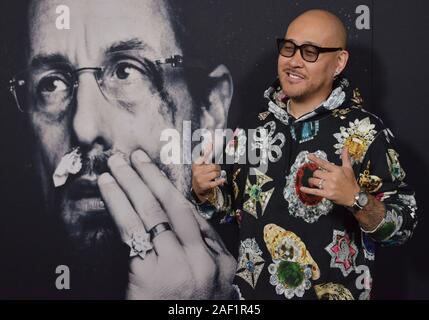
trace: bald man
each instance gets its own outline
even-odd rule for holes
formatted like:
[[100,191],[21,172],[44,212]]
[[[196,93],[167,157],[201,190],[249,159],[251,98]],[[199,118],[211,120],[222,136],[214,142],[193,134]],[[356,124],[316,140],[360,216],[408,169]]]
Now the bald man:
[[[237,129],[235,139],[226,146],[226,154],[233,156],[235,164],[226,166],[227,182],[216,178],[221,168],[214,164],[194,164],[193,169],[193,194],[202,214],[214,223],[230,223],[236,225],[240,240],[235,283],[243,299],[370,299],[376,246],[403,244],[410,237],[416,225],[416,204],[412,188],[406,184],[404,171],[400,164],[392,133],[379,118],[365,110],[358,89],[351,90],[348,80],[341,76],[349,58],[346,29],[338,17],[327,11],[312,10],[304,13],[291,22],[284,37],[277,40],[279,54],[278,63],[278,78],[265,92],[268,108],[263,112],[247,116]],[[250,151],[256,149],[261,159],[253,166]]]

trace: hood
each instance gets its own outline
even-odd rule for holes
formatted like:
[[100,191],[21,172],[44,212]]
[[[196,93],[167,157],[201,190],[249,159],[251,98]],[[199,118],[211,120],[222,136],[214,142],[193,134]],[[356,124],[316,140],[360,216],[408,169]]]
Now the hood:
[[[360,105],[362,103],[358,89],[350,90],[350,82],[345,78],[339,78],[334,81],[333,89],[329,97],[311,112],[305,114],[294,122],[300,122],[345,106],[345,101],[352,100],[355,104]],[[264,92],[264,96],[268,101],[268,110],[259,115],[265,117],[271,112],[278,120],[287,125],[293,121],[293,117],[289,114],[287,105],[289,98],[283,92],[279,79],[276,79],[270,87]],[[356,99],[357,95],[359,99]]]

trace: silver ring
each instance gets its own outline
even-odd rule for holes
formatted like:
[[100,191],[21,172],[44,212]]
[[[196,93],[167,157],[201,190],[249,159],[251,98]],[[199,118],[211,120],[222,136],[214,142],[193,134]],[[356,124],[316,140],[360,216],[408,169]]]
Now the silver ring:
[[320,179],[318,186],[319,189],[323,189],[324,179]]
[[129,256],[132,257],[139,256],[143,259],[146,257],[147,253],[153,249],[153,246],[151,242],[149,234],[144,231],[145,232],[132,233],[131,237],[126,243],[130,248],[130,252]]
[[225,170],[221,170],[219,176],[216,178],[214,179],[216,180],[224,178],[226,178],[227,175]]
[[219,178],[225,178],[226,176],[227,175],[225,170],[221,170]]
[[150,236],[150,240],[153,241],[155,237],[156,237],[160,234],[166,231],[172,230],[171,224],[167,222],[163,222],[156,225],[151,229],[149,231]]

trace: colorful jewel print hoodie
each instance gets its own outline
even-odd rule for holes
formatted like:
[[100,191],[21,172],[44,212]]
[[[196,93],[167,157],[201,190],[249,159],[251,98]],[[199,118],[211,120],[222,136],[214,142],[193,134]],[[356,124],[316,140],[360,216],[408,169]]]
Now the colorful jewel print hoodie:
[[[328,99],[311,112],[295,120],[288,112],[287,99],[282,91],[278,79],[265,93],[268,103],[268,110],[248,116],[235,131],[234,138],[226,145],[225,154],[233,159],[234,164],[225,166],[228,184],[217,190],[217,201],[199,207],[200,213],[215,224],[216,228],[229,246],[238,246],[238,263],[234,282],[241,298],[246,299],[369,299],[372,285],[372,275],[377,246],[401,245],[410,237],[417,223],[414,191],[405,183],[405,173],[400,164],[392,133],[379,118],[365,110],[358,89],[351,90],[347,79],[338,79]],[[354,216],[347,208],[335,204],[327,199],[305,194],[300,191],[300,185],[308,186],[308,179],[317,168],[307,157],[311,152],[337,165],[342,165],[341,152],[344,146],[348,149],[357,181],[361,187],[384,203],[387,215],[374,233],[363,232]],[[260,160],[255,164],[250,164],[249,151],[255,151]]]

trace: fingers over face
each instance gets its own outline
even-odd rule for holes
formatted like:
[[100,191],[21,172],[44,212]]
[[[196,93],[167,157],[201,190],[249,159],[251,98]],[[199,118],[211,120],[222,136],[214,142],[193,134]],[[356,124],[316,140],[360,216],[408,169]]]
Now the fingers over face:
[[[169,223],[168,217],[152,193],[139,176],[123,158],[119,155],[114,155],[109,159],[108,164],[119,190],[116,192],[122,191],[123,197],[122,202],[128,202],[128,206],[132,206],[135,213],[144,227],[148,232],[154,227],[160,223],[166,222]],[[167,248],[171,247],[179,251],[181,250],[178,240],[172,231],[165,231],[153,240],[153,244],[158,254],[162,254],[163,250],[167,250]]]
[[99,189],[104,202],[119,230],[122,238],[124,242],[129,240],[131,237],[133,232],[140,232],[145,230],[143,223],[131,205],[126,195],[112,176],[108,173],[104,173],[99,177],[98,182]]
[[155,198],[134,169],[129,165],[123,159],[120,155],[113,155],[107,162],[113,176],[123,191],[129,199],[136,212],[137,212],[142,219],[148,231],[155,225],[162,222],[168,222],[169,220],[167,216],[163,211],[157,200]]
[[142,150],[136,150],[131,156],[132,165],[147,186],[163,208],[169,219],[177,236],[182,244],[186,246],[198,245],[202,245],[202,240],[199,227],[193,215],[193,210],[187,199],[179,192],[171,182],[160,170]]

